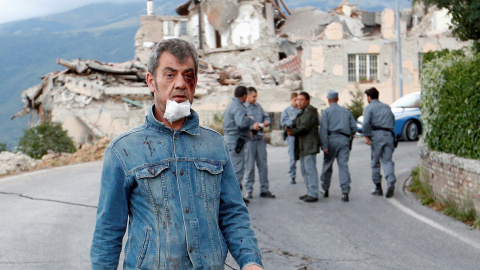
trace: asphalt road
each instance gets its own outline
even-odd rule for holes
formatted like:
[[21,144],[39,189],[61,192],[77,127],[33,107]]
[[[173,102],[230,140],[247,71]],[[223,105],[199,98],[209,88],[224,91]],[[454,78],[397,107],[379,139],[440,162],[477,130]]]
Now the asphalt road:
[[[270,190],[277,195],[276,199],[258,198],[258,182],[254,187],[254,196],[249,206],[253,227],[257,235],[266,269],[480,269],[480,231],[469,229],[466,225],[420,205],[410,193],[401,190],[412,168],[418,164],[417,142],[401,142],[394,154],[398,181],[395,196],[390,199],[370,195],[371,188],[370,153],[362,138],[356,138],[354,143],[349,165],[352,176],[352,189],[349,203],[342,202],[338,179],[338,170],[335,164],[329,199],[321,198],[319,202],[308,204],[297,199],[307,191],[298,170],[297,185],[290,185],[288,177],[288,160],[285,147],[268,147]],[[89,251],[95,220],[96,206],[98,199],[101,162],[94,162],[0,178],[0,269],[89,269]],[[320,171],[323,155],[318,155],[317,166]],[[229,258],[226,262],[236,270],[237,265]]]

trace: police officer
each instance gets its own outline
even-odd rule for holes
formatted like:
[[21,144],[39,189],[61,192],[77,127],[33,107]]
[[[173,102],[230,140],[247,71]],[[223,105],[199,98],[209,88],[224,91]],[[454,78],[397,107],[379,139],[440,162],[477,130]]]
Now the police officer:
[[253,119],[255,122],[260,123],[261,127],[258,131],[252,129],[252,135],[246,145],[246,181],[245,186],[247,193],[247,199],[253,198],[253,186],[255,178],[255,162],[257,165],[260,184],[260,197],[267,198],[276,198],[269,190],[267,159],[266,143],[263,137],[263,128],[267,128],[270,124],[270,118],[264,111],[261,105],[256,102],[258,93],[254,87],[249,87],[247,90],[247,101],[245,104],[248,117]]
[[392,157],[394,150],[394,129],[395,119],[390,107],[378,100],[379,94],[378,90],[373,87],[365,91],[369,104],[365,108],[363,114],[364,119],[362,128],[365,136],[366,144],[371,146],[371,156],[372,180],[376,186],[372,193],[374,195],[382,196],[383,194],[381,183],[381,179],[380,168],[382,163],[386,180],[388,184],[386,195],[387,198],[393,197],[394,193],[396,178],[394,172],[394,162],[392,161]]
[[281,124],[285,131],[285,135],[286,135],[285,139],[288,147],[289,161],[289,176],[291,180],[290,184],[296,184],[296,162],[294,153],[295,149],[295,136],[288,136],[286,132],[287,127],[292,127],[293,121],[296,117],[299,111],[298,107],[297,98],[298,94],[294,92],[291,95],[291,100],[290,98],[291,105],[286,108],[282,113],[281,118]]
[[[224,122],[223,124],[224,136],[229,152],[236,177],[241,189],[243,188],[242,183],[244,174],[245,156],[245,145],[249,139],[250,135],[250,129],[259,131],[260,127],[259,123],[248,117],[246,108],[244,104],[247,98],[247,88],[244,86],[238,86],[235,90],[233,100],[227,107],[224,113]],[[245,203],[250,202],[246,199],[244,199]]]
[[322,114],[320,129],[320,135],[324,157],[322,175],[321,174],[322,187],[324,191],[324,197],[328,197],[332,174],[332,170],[333,162],[337,159],[339,174],[340,184],[342,191],[342,201],[349,202],[350,185],[351,181],[348,165],[350,150],[350,142],[357,130],[356,122],[350,111],[338,105],[338,92],[330,90],[327,95],[329,106]]

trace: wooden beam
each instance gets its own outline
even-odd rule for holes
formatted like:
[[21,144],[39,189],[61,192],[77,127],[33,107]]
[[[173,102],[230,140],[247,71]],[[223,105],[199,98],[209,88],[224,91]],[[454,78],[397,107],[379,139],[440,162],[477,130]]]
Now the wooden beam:
[[289,15],[291,15],[291,12],[284,1],[285,0],[280,0],[288,14]]
[[268,0],[271,4],[272,2],[272,5],[276,8],[282,18],[283,17],[285,19],[287,19],[287,17],[282,11],[280,7],[272,0]]

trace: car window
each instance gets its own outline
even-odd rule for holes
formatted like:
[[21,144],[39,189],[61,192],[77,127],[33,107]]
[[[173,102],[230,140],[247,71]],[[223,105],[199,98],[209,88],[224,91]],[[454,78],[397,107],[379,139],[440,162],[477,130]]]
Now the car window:
[[416,108],[420,107],[420,101],[421,101],[420,97],[420,93],[413,93],[404,96],[393,103],[392,102],[391,107],[404,108]]

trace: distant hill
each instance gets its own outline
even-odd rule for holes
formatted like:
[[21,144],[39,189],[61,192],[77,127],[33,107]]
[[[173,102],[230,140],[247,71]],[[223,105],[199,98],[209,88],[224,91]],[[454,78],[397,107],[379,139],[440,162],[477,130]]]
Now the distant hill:
[[[128,3],[105,3],[93,4],[59,14],[8,23],[0,24],[0,97],[0,143],[6,143],[9,150],[17,145],[19,139],[23,134],[23,129],[28,127],[29,115],[19,119],[10,120],[11,116],[15,114],[23,105],[20,99],[22,91],[41,82],[40,77],[50,72],[65,69],[56,63],[56,59],[61,58],[69,60],[77,58],[98,60],[105,62],[123,62],[134,58],[134,36],[140,25],[139,15],[146,14],[146,3],[142,2]],[[184,1],[174,0],[162,5],[156,1],[155,14],[161,14],[174,15],[175,8]]]

